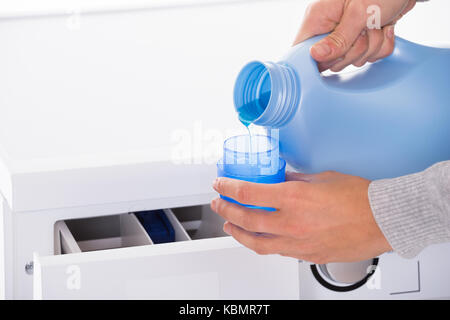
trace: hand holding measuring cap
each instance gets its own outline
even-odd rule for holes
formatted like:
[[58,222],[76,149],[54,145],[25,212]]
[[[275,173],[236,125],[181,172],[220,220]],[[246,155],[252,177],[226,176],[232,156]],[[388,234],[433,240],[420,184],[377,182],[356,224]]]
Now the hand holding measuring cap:
[[370,207],[367,192],[370,181],[362,178],[333,172],[325,172],[320,174],[308,175],[297,173],[290,173],[286,175],[287,182],[275,184],[260,184],[226,178],[217,178],[212,186],[219,194],[232,198],[241,203],[259,206],[276,208],[275,212],[249,208],[218,198],[211,203],[211,208],[226,220],[224,230],[242,244],[260,254],[278,254],[316,263],[359,261],[375,257],[392,249],[376,223]]

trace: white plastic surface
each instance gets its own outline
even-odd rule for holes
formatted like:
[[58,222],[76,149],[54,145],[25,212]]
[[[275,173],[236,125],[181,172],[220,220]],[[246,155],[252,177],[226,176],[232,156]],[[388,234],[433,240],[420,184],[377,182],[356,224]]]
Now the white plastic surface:
[[325,268],[327,277],[329,275],[330,280],[334,281],[338,283],[347,284],[352,284],[357,282],[365,278],[372,263],[373,259],[358,262],[346,263],[332,263],[326,264]]
[[4,216],[6,213],[4,209],[5,205],[3,197],[0,194],[0,300],[5,299],[5,295],[6,291],[5,289],[6,285],[5,276],[6,276],[5,269],[6,261],[5,263],[6,256],[5,245],[5,241]]
[[165,213],[170,223],[174,229],[175,235],[175,241],[190,241],[191,239],[187,232],[186,231],[178,220],[171,209],[164,209],[164,213]]
[[196,241],[187,241],[164,244],[56,256],[40,257],[36,255],[34,261],[34,299],[130,299],[294,299],[298,299],[298,269],[297,260],[278,256],[260,256],[241,246],[232,237],[225,237]]
[[440,244],[431,246],[426,249],[415,259],[403,259],[394,253],[386,253],[379,257],[379,262],[375,272],[364,285],[354,290],[346,292],[339,292],[328,289],[321,285],[312,274],[309,263],[304,262],[299,264],[300,282],[300,299],[419,299],[450,299],[450,275],[448,271],[450,268],[450,244]]

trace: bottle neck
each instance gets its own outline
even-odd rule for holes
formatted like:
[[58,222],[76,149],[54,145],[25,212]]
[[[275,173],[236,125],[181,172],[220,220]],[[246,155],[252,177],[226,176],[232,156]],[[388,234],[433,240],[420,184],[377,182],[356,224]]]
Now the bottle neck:
[[246,125],[252,124],[273,128],[281,127],[288,123],[297,109],[300,97],[300,83],[294,69],[287,65],[279,63],[265,62],[251,62],[244,67],[238,76],[234,90],[234,100],[235,108],[241,121]]

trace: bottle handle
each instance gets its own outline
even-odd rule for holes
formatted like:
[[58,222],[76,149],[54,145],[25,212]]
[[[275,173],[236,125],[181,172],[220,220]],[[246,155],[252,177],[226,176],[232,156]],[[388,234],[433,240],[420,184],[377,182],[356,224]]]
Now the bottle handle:
[[[356,88],[361,92],[363,88],[371,90],[385,86],[400,79],[414,67],[433,57],[433,51],[442,49],[424,46],[404,39],[399,37],[395,37],[395,47],[393,53],[389,56],[377,62],[363,68],[359,68],[351,72],[351,77],[340,77],[345,73],[340,73],[329,75],[324,75],[318,71],[317,63],[310,55],[310,48],[316,43],[329,34],[324,34],[313,37],[301,43],[294,47],[295,61],[298,61],[296,68],[302,71],[298,75],[302,84],[309,87],[313,86],[328,87],[331,85],[340,87],[342,89],[349,90]],[[386,72],[390,75],[386,78]],[[360,79],[353,82],[352,79]]]
[[[381,59],[380,63],[383,63],[383,61],[389,61],[394,59],[399,60],[415,60],[419,61],[424,58],[424,54],[426,54],[432,48],[415,43],[404,39],[400,37],[396,36],[395,39],[395,44],[394,53],[388,57]],[[312,58],[309,52],[312,46],[316,43],[330,34],[329,32],[324,34],[315,36],[304,41],[294,47],[297,50],[301,51],[303,55],[308,57],[307,62],[308,62],[304,67],[308,68],[309,74],[313,75],[320,76],[320,73],[317,66],[317,62]],[[305,54],[304,50],[308,50],[307,55]],[[303,47],[303,50],[298,49],[298,47]]]
[[317,63],[312,57],[310,53],[310,50],[313,45],[322,39],[329,35],[329,33],[325,33],[327,34],[318,35],[308,39],[296,45],[291,49],[297,57],[296,60],[300,61],[301,65],[301,69],[303,74],[309,74],[309,81],[314,79],[319,80],[321,79],[321,74],[319,71]]

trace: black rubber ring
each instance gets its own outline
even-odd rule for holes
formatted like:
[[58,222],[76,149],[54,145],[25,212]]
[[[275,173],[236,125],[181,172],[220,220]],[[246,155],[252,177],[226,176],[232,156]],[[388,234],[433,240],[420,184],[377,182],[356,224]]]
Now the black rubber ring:
[[[377,269],[375,268],[368,273],[363,279],[351,285],[347,286],[337,286],[330,283],[323,278],[319,273],[317,267],[317,265],[311,265],[310,267],[313,274],[317,281],[324,287],[331,290],[339,292],[346,292],[354,290],[364,285],[368,280],[374,273]],[[376,267],[378,265],[379,259],[380,258],[374,258],[372,264],[372,265]]]

